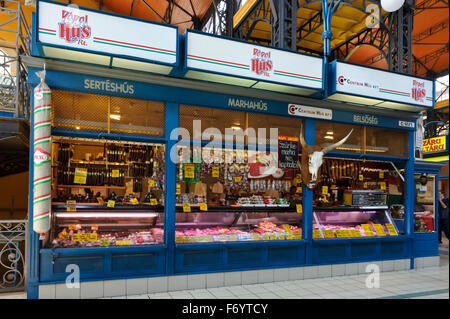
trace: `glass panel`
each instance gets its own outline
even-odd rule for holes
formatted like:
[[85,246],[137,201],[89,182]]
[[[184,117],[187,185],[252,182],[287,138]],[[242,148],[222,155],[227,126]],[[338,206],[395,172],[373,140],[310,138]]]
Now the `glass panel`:
[[[208,128],[217,128],[224,136],[225,132],[225,128],[232,128],[232,127],[245,129],[245,113],[241,112],[209,108],[192,106],[180,105],[180,127],[185,128],[189,131],[191,139],[193,138],[193,120],[201,120],[201,132]],[[204,140],[208,140],[210,139],[205,137]]]
[[315,141],[316,145],[319,145],[323,147],[337,142],[343,138],[353,129],[352,133],[344,144],[338,147],[333,151],[337,152],[341,152],[362,153],[363,133],[363,128],[360,126],[351,125],[334,123],[321,121],[316,121]]
[[134,135],[147,135],[163,137],[164,135],[164,114],[165,108],[163,103],[125,98],[111,97],[110,120],[110,129],[111,133],[122,133]]
[[108,97],[99,95],[52,90],[52,126],[57,129],[72,130],[78,130],[88,132],[108,132]]
[[366,150],[367,154],[372,154],[392,156],[407,157],[408,155],[408,132],[399,131],[384,129],[369,127],[367,127],[367,141]]
[[398,236],[398,231],[387,210],[367,210],[365,211],[318,211],[314,212],[313,231],[315,234],[316,239],[323,238],[370,237]]
[[423,174],[414,174],[415,192],[414,220],[414,231],[423,233],[424,232],[434,232],[436,223],[435,222],[435,176],[431,175]]
[[52,146],[52,165],[54,169],[52,179],[52,228],[45,242],[45,247],[71,247],[116,246],[159,244],[164,243],[164,197],[165,181],[164,177],[165,161],[165,146],[160,144],[147,144],[141,143],[104,141],[89,139],[79,140],[61,137],[53,137]]

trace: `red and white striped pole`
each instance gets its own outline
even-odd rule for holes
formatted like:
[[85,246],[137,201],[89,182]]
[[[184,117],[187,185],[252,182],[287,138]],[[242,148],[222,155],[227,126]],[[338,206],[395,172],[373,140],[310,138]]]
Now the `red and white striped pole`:
[[50,142],[51,130],[51,92],[48,86],[45,82],[45,70],[36,73],[41,80],[39,84],[34,90],[34,106],[33,110],[34,114],[34,139],[33,143],[34,157],[33,214],[33,230],[40,234],[48,232],[50,228],[51,200],[51,146]]

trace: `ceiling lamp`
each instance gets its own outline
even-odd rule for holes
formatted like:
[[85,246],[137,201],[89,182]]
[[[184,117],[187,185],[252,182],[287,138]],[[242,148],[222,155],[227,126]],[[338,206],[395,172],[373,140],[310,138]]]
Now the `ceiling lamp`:
[[406,0],[381,0],[381,6],[384,10],[388,12],[392,12],[396,11],[402,7],[405,1]]

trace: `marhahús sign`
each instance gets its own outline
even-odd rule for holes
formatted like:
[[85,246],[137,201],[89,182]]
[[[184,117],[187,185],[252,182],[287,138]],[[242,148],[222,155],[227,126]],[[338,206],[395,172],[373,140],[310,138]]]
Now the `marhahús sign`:
[[120,57],[126,57],[170,64],[177,64],[177,28],[128,19],[83,9],[73,6],[39,1],[37,5],[38,9],[38,43],[43,45],[47,44],[59,46],[70,49],[87,50]]
[[427,153],[442,152],[446,151],[446,136],[440,136],[438,137],[431,138],[427,139],[424,139],[422,145],[423,149],[423,153]]
[[339,62],[334,62],[335,69],[336,83],[332,90],[331,94],[338,93],[346,93],[381,100],[389,100],[397,103],[412,104],[427,106],[433,106],[433,81],[385,71]]

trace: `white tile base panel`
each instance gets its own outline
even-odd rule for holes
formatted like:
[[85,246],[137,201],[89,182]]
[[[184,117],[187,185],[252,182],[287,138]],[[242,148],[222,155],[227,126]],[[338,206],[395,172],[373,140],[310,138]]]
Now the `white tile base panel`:
[[[79,288],[70,288],[63,284],[39,285],[39,299],[73,299],[129,296],[138,294],[165,293],[189,289],[199,289],[257,284],[287,281],[355,275],[373,272],[377,267],[381,272],[404,271],[410,269],[410,259],[402,259],[398,260],[392,260],[356,263],[329,265],[282,268],[215,273],[144,278],[82,282]],[[428,267],[439,267],[439,256],[415,258],[414,263],[416,269]]]

